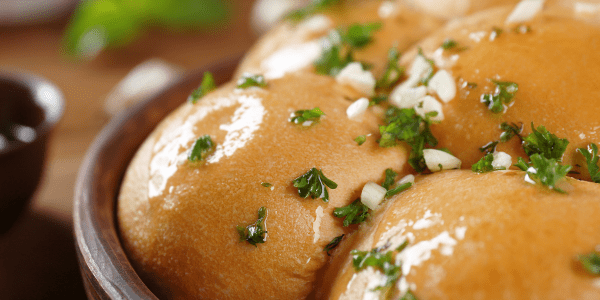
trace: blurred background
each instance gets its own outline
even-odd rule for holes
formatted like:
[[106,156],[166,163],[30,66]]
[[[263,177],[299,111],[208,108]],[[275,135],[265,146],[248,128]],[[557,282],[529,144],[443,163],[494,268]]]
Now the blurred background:
[[71,221],[73,189],[78,169],[85,153],[96,135],[109,120],[128,106],[187,74],[210,63],[237,56],[247,50],[257,37],[257,26],[251,27],[250,22],[254,0],[103,0],[86,1],[64,0],[0,0],[0,71],[12,71],[32,73],[43,76],[61,89],[65,98],[65,114],[54,132],[49,146],[45,172],[41,183],[28,208],[9,232],[0,237],[0,299],[85,299],[76,260]]

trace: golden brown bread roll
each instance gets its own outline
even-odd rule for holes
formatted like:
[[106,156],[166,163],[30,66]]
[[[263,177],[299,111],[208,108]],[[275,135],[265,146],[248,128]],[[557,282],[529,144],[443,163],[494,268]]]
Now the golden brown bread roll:
[[[561,194],[523,181],[524,173],[520,171],[501,171],[484,174],[477,174],[463,169],[418,177],[414,186],[390,201],[354,238],[355,244],[350,248],[366,251],[379,247],[380,254],[393,250],[408,240],[408,246],[393,256],[403,275],[392,287],[395,296],[409,290],[420,299],[600,299],[600,279],[585,272],[576,260],[578,255],[587,254],[600,244],[600,233],[598,219],[600,212],[600,185],[568,178],[568,194]],[[330,295],[323,295],[325,299],[378,299],[379,291],[372,291],[385,276],[380,270],[366,268],[357,272],[352,265],[352,256],[337,251],[337,260],[344,260],[339,273],[332,272],[327,275],[335,279]],[[399,299],[398,295],[387,299]]]
[[[351,230],[331,215],[334,208],[346,205],[359,196],[363,185],[370,180],[379,180],[387,167],[406,165],[406,151],[402,148],[380,148],[375,141],[378,119],[370,110],[355,120],[349,119],[345,112],[357,94],[338,85],[332,78],[305,73],[291,75],[269,82],[266,88],[235,89],[234,84],[229,84],[202,99],[196,104],[185,104],[163,121],[142,146],[131,164],[124,180],[118,203],[118,220],[124,247],[140,275],[157,295],[166,299],[303,299],[309,294],[318,272],[328,260],[323,249],[334,237]],[[291,181],[313,168],[321,169],[325,176],[338,184],[337,189],[329,189],[329,202],[301,197]],[[265,206],[268,210],[266,220],[267,242],[256,247],[240,241],[236,226],[245,226],[256,221],[258,208]],[[217,145],[216,151],[202,164],[186,162],[186,156],[197,136],[209,134]],[[319,107],[325,114],[318,123],[308,126],[290,123],[290,115],[293,111]],[[354,140],[358,135],[370,135],[361,147]],[[271,189],[261,183],[272,183]]]
[[[369,23],[378,22],[382,24],[381,29],[374,33],[373,44],[355,53],[356,61],[363,61],[373,64],[373,73],[379,75],[385,66],[387,54],[391,47],[395,47],[401,52],[443,24],[442,20],[410,9],[398,2],[365,0],[367,1],[343,1],[338,5],[333,5],[328,9],[316,14],[308,16],[297,22],[288,20],[283,22],[260,39],[252,48],[240,64],[236,73],[237,78],[245,72],[265,74],[266,78],[277,77],[286,72],[291,72],[299,70],[314,70],[312,64],[320,56],[323,43],[321,39],[329,34],[332,29],[358,23]],[[381,9],[382,5],[388,8]]]
[[[441,107],[445,118],[440,124],[431,126],[433,133],[438,138],[440,147],[446,147],[463,162],[463,167],[468,168],[483,156],[478,148],[498,139],[501,133],[500,126],[503,122],[522,124],[524,137],[532,132],[531,123],[536,127],[542,125],[550,132],[570,142],[563,159],[563,163],[575,166],[574,171],[582,173],[572,175],[586,180],[590,179],[585,168],[578,168],[584,164],[583,157],[574,150],[600,142],[600,92],[594,78],[600,78],[600,52],[592,50],[600,46],[600,27],[594,18],[580,12],[572,4],[547,1],[529,21],[509,22],[510,16],[516,9],[512,6],[485,11],[451,23],[442,30],[418,43],[426,57],[436,62],[436,69],[449,72],[457,90],[455,96]],[[504,104],[499,113],[492,112],[482,101],[483,95],[495,93],[496,85],[492,80],[511,82],[518,84],[518,90],[509,104]],[[506,152],[514,158],[526,156],[517,137],[499,145],[497,150]],[[410,66],[418,54],[415,47],[403,59],[404,64]],[[453,49],[443,50],[440,46],[449,39],[458,43]],[[392,94],[400,94],[398,87]]]
[[[353,2],[305,19],[295,26],[285,22],[260,41],[241,64],[236,77],[247,71],[265,73],[268,84],[263,88],[236,89],[232,82],[193,104],[185,104],[165,120],[145,142],[130,165],[119,196],[118,218],[123,244],[138,273],[159,297],[167,299],[363,299],[376,296],[377,281],[366,281],[366,277],[383,278],[374,268],[355,279],[349,250],[372,250],[383,238],[387,251],[402,243],[410,230],[410,244],[394,263],[402,262],[406,277],[395,282],[393,296],[399,296],[410,287],[421,299],[494,299],[536,299],[600,298],[598,284],[574,262],[573,257],[590,251],[600,243],[596,218],[600,209],[600,185],[569,178],[555,182],[538,178],[544,176],[539,168],[524,164],[528,172],[510,171],[479,175],[467,170],[421,176],[413,188],[374,212],[366,225],[345,227],[332,211],[360,197],[366,182],[382,183],[385,169],[391,168],[403,175],[416,171],[406,163],[419,146],[419,142],[388,138],[389,124],[408,127],[404,135],[427,133],[427,117],[438,144],[423,142],[421,151],[425,172],[453,168],[469,168],[484,155],[479,148],[500,138],[500,124],[523,124],[523,133],[499,144],[494,155],[504,153],[499,167],[512,168],[518,156],[529,160],[521,142],[531,133],[530,122],[570,141],[561,163],[575,167],[570,176],[590,180],[584,159],[574,149],[600,143],[600,96],[594,79],[599,77],[600,53],[590,50],[600,46],[599,17],[572,2],[528,0],[516,6],[497,8],[450,22],[444,29],[420,42],[401,59],[407,74],[388,88],[375,85],[387,69],[389,47],[403,48],[441,24],[441,19],[412,12],[396,3],[386,19],[380,17],[381,1]],[[356,51],[354,62],[333,76],[315,75],[312,63],[322,50],[318,40],[335,27],[359,21],[382,21],[383,27],[375,32],[369,45]],[[329,190],[330,202],[300,197],[293,181],[312,168],[319,169],[339,186]],[[255,246],[240,240],[237,227],[254,223],[262,206],[267,208],[264,222],[266,241]],[[208,134],[218,146],[202,163],[190,163],[186,158],[196,139]],[[381,93],[390,95],[386,102],[368,108],[362,117],[348,118],[348,106],[367,103],[366,97]],[[318,107],[326,114],[316,124],[291,124],[290,113]],[[383,113],[389,104],[410,110],[410,123],[395,122]],[[331,260],[322,248],[340,234],[346,234]],[[366,134],[366,143],[360,146],[353,139]],[[447,146],[454,156],[438,150]],[[371,69],[355,61],[372,63]],[[495,107],[492,100],[506,100]]]

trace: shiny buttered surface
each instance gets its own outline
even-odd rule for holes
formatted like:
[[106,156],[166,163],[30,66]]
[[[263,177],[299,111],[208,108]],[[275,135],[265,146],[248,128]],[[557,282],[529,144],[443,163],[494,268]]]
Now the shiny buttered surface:
[[[354,92],[347,92],[332,79],[307,73],[270,81],[265,88],[254,87],[244,90],[228,85],[209,95],[196,104],[185,104],[165,120],[148,139],[134,159],[126,176],[120,196],[118,217],[125,248],[142,276],[159,296],[169,299],[196,298],[223,299],[302,299],[308,295],[319,271],[329,258],[323,249],[333,238],[347,231],[332,215],[333,208],[347,205],[359,196],[362,188],[368,181],[381,178],[392,161],[400,172],[407,155],[404,147],[380,148],[376,142],[378,118],[369,111],[352,121],[345,114]],[[328,189],[329,201],[300,197],[292,181],[313,168],[318,169],[338,186],[334,189]],[[235,226],[245,226],[257,220],[257,211],[263,206],[267,208],[265,224],[266,241],[256,246],[241,241]],[[190,162],[187,156],[195,140],[202,135],[210,135],[216,146],[215,151],[202,162]],[[311,125],[290,123],[290,116],[294,111],[312,109],[318,106],[325,115]],[[363,145],[358,146],[354,139],[361,135],[369,135]]]
[[[484,174],[478,174],[465,170],[457,170],[419,177],[412,189],[396,197],[368,224],[359,230],[355,249],[369,251],[376,248],[383,253],[392,252],[394,260],[401,262],[400,271],[403,277],[391,290],[396,296],[410,290],[421,299],[600,299],[599,282],[579,267],[576,255],[594,250],[600,239],[598,216],[600,212],[600,185],[574,179],[568,179],[569,194],[560,194],[525,182],[523,171],[500,171]],[[356,272],[352,265],[352,256],[345,253],[337,253],[344,262],[337,276],[331,292],[325,299],[378,299],[383,290],[373,290],[386,280],[381,272],[374,272],[369,268]],[[406,241],[407,245],[402,251],[395,250]]]
[[232,82],[211,91],[210,78],[183,105],[156,127],[132,160],[121,187],[117,216],[122,243],[138,274],[159,298],[174,299],[600,299],[600,169],[597,146],[600,142],[600,2],[548,1],[530,0],[477,12],[499,1],[321,1],[315,1],[261,38],[241,64]]

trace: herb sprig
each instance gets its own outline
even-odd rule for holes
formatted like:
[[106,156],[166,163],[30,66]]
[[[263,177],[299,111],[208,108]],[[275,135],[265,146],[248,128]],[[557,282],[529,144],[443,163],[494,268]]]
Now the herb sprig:
[[309,16],[324,10],[332,6],[341,2],[341,0],[313,0],[310,4],[291,13],[287,15],[287,19],[288,19],[294,22],[298,22]]
[[263,75],[257,74],[245,73],[238,79],[237,84],[237,88],[245,89],[249,87],[266,87],[267,83]]
[[582,148],[576,149],[583,155],[586,160],[587,168],[593,182],[600,183],[600,167],[598,164],[599,159],[598,152],[598,148],[596,144],[592,143],[588,145],[588,149]]
[[291,119],[290,117],[290,122],[294,123],[295,124],[301,124],[307,121],[319,121],[321,116],[325,115],[318,106],[314,108],[309,110],[298,110],[293,113]]
[[587,272],[594,275],[600,275],[600,253],[598,252],[591,252],[591,253],[583,255],[579,255],[578,258],[579,261]]
[[317,73],[320,74],[334,76],[338,74],[345,66],[354,61],[354,51],[361,49],[365,47],[372,42],[374,33],[382,27],[381,23],[366,23],[360,24],[356,23],[349,26],[345,29],[341,28],[332,31],[327,38],[327,42],[322,50],[322,55],[313,64]]
[[188,102],[195,104],[197,101],[216,88],[216,84],[213,75],[209,72],[205,72],[200,86],[191,93],[188,98]]
[[531,125],[532,133],[523,138],[523,147],[527,155],[530,156],[534,154],[540,154],[546,158],[561,161],[564,153],[569,143],[568,139],[562,139],[547,131],[543,125],[535,128],[532,121]]
[[393,85],[403,76],[405,70],[403,66],[399,66],[400,52],[393,46],[388,52],[388,59],[387,63],[386,68],[382,77],[376,83],[376,88],[381,88],[385,89],[389,88]]
[[258,213],[258,219],[253,223],[245,227],[237,225],[236,228],[240,237],[240,242],[246,241],[252,245],[256,247],[258,243],[264,243],[267,232],[264,228],[263,224],[266,218],[267,214],[267,208],[263,206],[259,208]]
[[193,145],[191,150],[188,156],[188,160],[192,162],[201,161],[203,160],[214,151],[215,147],[214,143],[209,135],[204,135],[199,137]]
[[329,257],[330,255],[330,253],[329,252],[336,248],[342,240],[345,235],[343,234],[334,238],[324,247],[323,251],[325,251],[326,252]]
[[327,188],[335,189],[337,188],[337,184],[325,176],[322,171],[315,168],[312,168],[311,170],[297,178],[292,181],[294,187],[298,189],[299,196],[303,198],[311,197],[313,199],[317,198],[321,198],[325,202],[329,202],[329,194]]
[[388,147],[395,146],[398,141],[404,141],[411,147],[411,151],[409,159],[409,164],[418,172],[422,172],[427,168],[423,156],[423,150],[426,144],[434,148],[439,143],[433,135],[430,129],[431,122],[428,117],[424,118],[417,114],[414,108],[402,109],[392,106],[386,110],[385,125],[380,126],[381,139],[379,141],[380,147]]
[[472,171],[475,172],[480,173],[484,173],[494,171],[492,164],[494,158],[492,153],[488,153],[477,162],[476,163],[472,165]]
[[378,252],[380,250],[376,248],[370,251],[363,251],[353,250],[351,253],[353,260],[353,266],[356,272],[370,266],[380,270],[386,277],[384,285],[377,288],[378,289],[389,287],[393,286],[402,275],[401,268],[394,264],[393,251],[389,251],[385,253]]
[[354,224],[359,224],[365,221],[369,216],[369,208],[360,201],[360,197],[348,205],[343,207],[339,207],[334,209],[333,215],[338,218],[344,218],[343,225],[345,227]]
[[481,102],[486,105],[488,109],[494,113],[500,113],[504,111],[513,100],[514,97],[518,90],[518,84],[514,83],[515,82],[503,81],[491,80],[496,86],[495,92],[492,94],[482,94],[480,101]]
[[519,157],[517,164],[515,166],[526,172],[530,178],[537,181],[551,189],[561,193],[567,193],[556,185],[568,174],[572,167],[568,165],[562,166],[557,159],[548,158],[537,153],[530,156],[531,163],[527,163],[523,158]]
[[478,149],[482,152],[489,153],[495,152],[496,148],[499,143],[503,143],[507,142],[516,136],[523,141],[521,134],[523,129],[523,125],[521,124],[518,125],[514,123],[509,124],[506,122],[504,122],[499,126],[502,131],[498,140],[489,143]]

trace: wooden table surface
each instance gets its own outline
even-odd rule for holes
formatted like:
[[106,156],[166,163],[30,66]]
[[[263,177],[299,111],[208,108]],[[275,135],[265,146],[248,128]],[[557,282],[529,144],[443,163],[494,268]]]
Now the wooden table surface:
[[66,19],[38,25],[14,27],[0,27],[0,71],[12,71],[17,70],[41,75],[57,85],[63,92],[66,102],[65,113],[51,140],[45,174],[28,210],[6,236],[0,236],[0,299],[80,299],[84,297],[75,257],[71,215],[74,184],[79,166],[87,149],[97,134],[110,119],[103,109],[103,104],[108,93],[133,67],[151,58],[158,58],[181,67],[188,72],[219,60],[236,55],[250,47],[256,38],[248,25],[250,9],[253,1],[243,0],[230,0],[234,8],[231,21],[223,28],[209,32],[177,33],[154,29],[130,46],[121,50],[103,53],[93,61],[79,62],[62,54],[60,45],[62,33],[66,25]]

